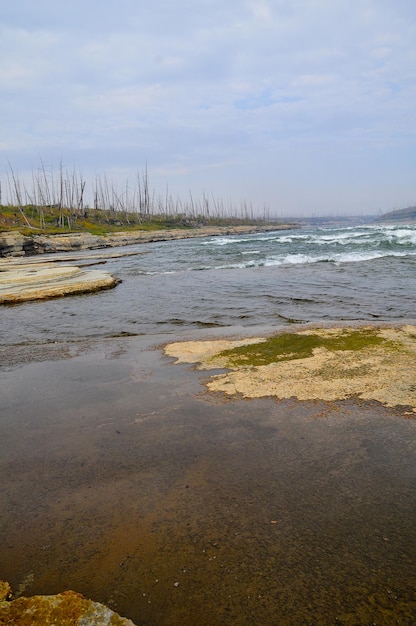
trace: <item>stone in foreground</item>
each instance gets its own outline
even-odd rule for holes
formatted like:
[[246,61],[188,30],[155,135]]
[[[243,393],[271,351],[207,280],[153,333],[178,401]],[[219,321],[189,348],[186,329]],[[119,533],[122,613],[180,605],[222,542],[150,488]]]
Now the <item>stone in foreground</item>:
[[82,595],[72,591],[67,591],[61,594],[45,596],[21,597],[13,600],[9,600],[11,593],[10,587],[7,582],[0,581],[0,624],[9,624],[24,626],[28,624],[35,626],[50,626],[54,625],[65,626],[135,626],[132,621],[117,614],[102,604],[86,599]]

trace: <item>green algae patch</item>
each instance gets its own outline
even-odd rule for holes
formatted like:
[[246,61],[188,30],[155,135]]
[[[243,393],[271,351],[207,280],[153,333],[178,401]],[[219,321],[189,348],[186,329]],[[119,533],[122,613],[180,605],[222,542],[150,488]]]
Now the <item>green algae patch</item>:
[[307,358],[313,356],[314,350],[322,348],[332,352],[339,351],[354,351],[366,349],[383,344],[387,347],[393,348],[393,343],[380,336],[375,329],[360,329],[358,330],[345,330],[335,334],[309,333],[286,333],[273,336],[260,343],[245,345],[222,351],[217,357],[226,359],[229,367],[249,366],[256,367],[284,361]]

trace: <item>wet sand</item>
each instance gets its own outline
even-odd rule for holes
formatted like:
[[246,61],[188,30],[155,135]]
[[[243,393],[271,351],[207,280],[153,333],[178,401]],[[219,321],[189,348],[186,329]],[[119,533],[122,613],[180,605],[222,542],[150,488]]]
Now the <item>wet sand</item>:
[[336,402],[259,399],[248,400],[205,391],[206,374],[186,365],[175,365],[151,339],[129,337],[84,344],[54,344],[34,355],[34,348],[23,349],[1,368],[0,411],[0,521],[3,539],[0,549],[1,577],[22,594],[47,594],[72,589],[105,604],[140,625],[207,624],[248,625],[411,624],[416,612],[416,493],[416,420],[403,418],[403,412],[368,401],[345,400]]

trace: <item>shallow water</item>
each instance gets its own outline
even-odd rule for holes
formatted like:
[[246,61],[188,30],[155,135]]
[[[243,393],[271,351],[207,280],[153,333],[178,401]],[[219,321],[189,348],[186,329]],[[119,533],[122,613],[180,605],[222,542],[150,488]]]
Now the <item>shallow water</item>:
[[0,525],[0,577],[10,582],[17,594],[54,593],[70,588],[109,605],[141,626],[168,626],[176,624],[243,625],[413,624],[416,611],[416,454],[415,421],[406,419],[401,411],[353,400],[337,403],[229,399],[205,392],[203,373],[165,358],[160,345],[168,341],[262,334],[296,323],[404,322],[415,317],[415,228],[362,227],[146,244],[125,250],[140,255],[108,260],[105,267],[124,281],[114,290],[87,295],[0,308]]
[[53,593],[69,588],[107,604],[139,625],[215,624],[411,624],[416,610],[416,529],[414,524],[416,465],[415,422],[404,419],[401,413],[372,404],[277,401],[270,399],[247,401],[206,394],[202,383],[205,375],[184,366],[173,365],[148,338],[118,338],[86,345],[79,355],[69,359],[34,363],[2,370],[0,445],[1,471],[0,511],[3,542],[0,546],[1,575],[21,594]]

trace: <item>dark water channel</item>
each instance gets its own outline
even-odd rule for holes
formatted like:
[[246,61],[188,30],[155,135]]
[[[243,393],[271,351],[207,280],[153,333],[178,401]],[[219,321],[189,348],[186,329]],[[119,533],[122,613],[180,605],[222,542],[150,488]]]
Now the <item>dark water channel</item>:
[[15,592],[26,595],[55,593],[69,588],[106,604],[139,625],[252,625],[415,624],[416,611],[416,422],[404,418],[402,412],[353,401],[335,403],[229,399],[204,392],[204,373],[173,364],[151,340],[137,337],[101,340],[69,358],[42,361],[2,369],[0,403],[0,528],[0,577],[10,582]]

